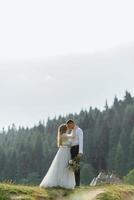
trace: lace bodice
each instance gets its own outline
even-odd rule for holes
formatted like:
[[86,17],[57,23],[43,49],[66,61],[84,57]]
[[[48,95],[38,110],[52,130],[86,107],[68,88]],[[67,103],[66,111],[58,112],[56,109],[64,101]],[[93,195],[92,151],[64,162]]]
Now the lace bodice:
[[72,142],[68,140],[70,140],[71,139],[64,141],[62,142],[62,146],[71,146]]
[[60,146],[67,146],[71,147],[72,143],[72,139],[67,135],[69,134],[66,134],[67,138],[63,140],[62,141],[62,145]]

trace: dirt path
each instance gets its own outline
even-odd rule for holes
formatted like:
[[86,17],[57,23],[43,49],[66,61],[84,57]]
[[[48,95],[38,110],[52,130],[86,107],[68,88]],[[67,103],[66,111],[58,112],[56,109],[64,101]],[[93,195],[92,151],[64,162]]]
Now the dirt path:
[[[104,189],[98,189],[91,191],[87,193],[88,197],[87,200],[92,200],[96,198],[99,194],[104,193]],[[87,196],[86,195],[86,197],[87,197]],[[83,198],[83,200],[84,200],[84,199]],[[86,200],[86,199],[85,198],[85,200]]]
[[[103,188],[99,188],[97,189],[77,191],[78,192],[74,193],[67,197],[59,197],[55,200],[95,200],[98,195],[105,192],[105,190]],[[12,200],[19,200],[26,199],[24,200],[28,199],[27,200],[30,198],[26,195],[19,194],[17,195],[11,195],[10,198]],[[45,200],[46,198],[39,197],[36,199],[41,200]]]
[[76,194],[71,195],[68,199],[69,200],[95,200],[98,195],[102,193],[104,193],[104,189],[93,189],[95,190],[86,191],[80,192],[82,193],[79,192]]

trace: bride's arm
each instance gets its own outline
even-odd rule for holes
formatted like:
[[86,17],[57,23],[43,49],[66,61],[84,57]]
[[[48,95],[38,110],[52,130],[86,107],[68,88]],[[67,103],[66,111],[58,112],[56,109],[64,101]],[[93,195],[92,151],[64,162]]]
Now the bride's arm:
[[68,134],[62,134],[61,138],[62,136],[62,139],[73,139],[74,138],[73,134],[69,135],[70,134],[66,135]]
[[63,137],[66,139],[74,139],[76,136],[76,128],[74,128],[72,132],[72,134],[63,134]]

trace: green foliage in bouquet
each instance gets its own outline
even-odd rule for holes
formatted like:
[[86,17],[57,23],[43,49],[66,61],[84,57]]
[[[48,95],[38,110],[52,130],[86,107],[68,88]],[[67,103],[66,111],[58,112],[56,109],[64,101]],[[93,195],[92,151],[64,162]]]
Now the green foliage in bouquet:
[[80,166],[80,162],[79,164],[80,159],[77,155],[74,159],[69,160],[68,167],[69,170],[75,171],[79,170]]

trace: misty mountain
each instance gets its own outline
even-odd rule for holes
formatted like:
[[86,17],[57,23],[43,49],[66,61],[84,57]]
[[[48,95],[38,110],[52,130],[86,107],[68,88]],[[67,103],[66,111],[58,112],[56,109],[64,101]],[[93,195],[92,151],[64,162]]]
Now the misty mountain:
[[133,95],[133,85],[134,45],[129,46],[123,46],[113,49],[108,49],[107,51],[90,54],[71,55],[67,55],[60,57],[49,57],[48,60],[37,62],[28,61],[0,63],[0,90],[1,98],[0,111],[1,109],[0,118],[0,126],[6,126],[14,122],[17,125],[27,125],[31,126],[39,120],[46,120],[48,116],[53,117],[56,115],[78,112],[83,108],[88,108],[91,106],[103,109],[106,99],[107,99],[109,105],[112,104],[114,96],[116,95],[120,98],[122,98],[125,90],[129,90]]

